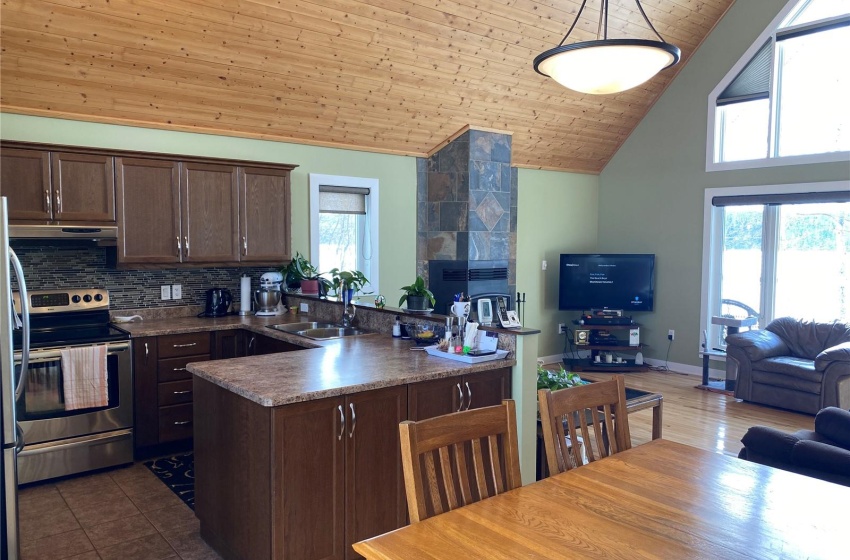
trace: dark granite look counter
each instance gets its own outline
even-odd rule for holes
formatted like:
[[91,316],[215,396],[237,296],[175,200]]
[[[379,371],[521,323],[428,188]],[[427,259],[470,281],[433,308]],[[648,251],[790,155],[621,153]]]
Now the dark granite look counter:
[[271,329],[267,325],[313,320],[304,316],[288,314],[275,317],[248,317],[230,316],[216,319],[187,317],[116,325],[131,334],[133,338],[206,331],[241,329],[286,341],[304,347],[304,351],[298,351],[188,364],[187,369],[195,375],[265,407],[273,407],[387,387],[514,366],[517,362],[511,358],[473,364],[428,355],[423,351],[410,349],[416,345],[410,340],[393,339],[389,334],[380,333],[322,341],[317,341]]

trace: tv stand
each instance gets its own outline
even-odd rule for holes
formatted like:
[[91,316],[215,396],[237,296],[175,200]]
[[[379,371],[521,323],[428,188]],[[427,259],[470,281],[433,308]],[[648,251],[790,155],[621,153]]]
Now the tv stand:
[[[647,347],[642,343],[635,346],[619,344],[592,344],[576,346],[580,349],[588,349],[592,352],[590,359],[573,359],[565,358],[563,361],[566,367],[572,371],[607,372],[648,371],[649,367],[644,364],[636,365],[634,358],[623,358],[622,362],[615,361],[608,363],[604,361],[604,354],[609,353],[625,352],[636,353]],[[572,322],[578,327],[591,331],[590,337],[592,342],[595,332],[604,331],[626,331],[625,337],[628,342],[628,331],[632,328],[641,327],[638,323],[632,322],[626,325],[608,324],[604,325],[582,324],[577,320]],[[616,337],[618,341],[622,341],[622,335]],[[600,356],[600,361],[596,362],[596,356]]]

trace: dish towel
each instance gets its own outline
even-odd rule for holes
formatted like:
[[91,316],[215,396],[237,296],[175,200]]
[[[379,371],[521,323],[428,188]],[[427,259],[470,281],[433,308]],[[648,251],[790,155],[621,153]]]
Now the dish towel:
[[107,345],[95,345],[95,346],[64,349],[60,351],[62,368],[65,410],[75,410],[108,406],[108,400]]

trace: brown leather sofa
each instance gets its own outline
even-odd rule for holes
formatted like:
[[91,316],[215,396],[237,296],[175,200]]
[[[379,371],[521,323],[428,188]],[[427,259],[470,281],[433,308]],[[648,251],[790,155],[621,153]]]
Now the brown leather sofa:
[[744,445],[738,457],[746,460],[844,485],[850,487],[850,412],[833,407],[821,410],[816,416],[814,424],[815,430],[802,430],[789,434],[770,427],[758,426],[750,428],[741,440]]
[[773,321],[763,330],[750,331],[727,336],[727,379],[736,379],[735,397],[746,401],[774,406],[811,414],[815,414],[823,408],[833,406],[846,410],[850,409],[850,326],[840,322],[819,323],[784,317]]

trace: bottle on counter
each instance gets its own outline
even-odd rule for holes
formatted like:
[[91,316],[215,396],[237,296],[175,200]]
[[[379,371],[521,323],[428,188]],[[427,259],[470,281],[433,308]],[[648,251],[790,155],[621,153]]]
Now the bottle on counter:
[[400,338],[401,336],[401,329],[400,316],[396,316],[394,326],[393,324],[392,337],[395,338]]

